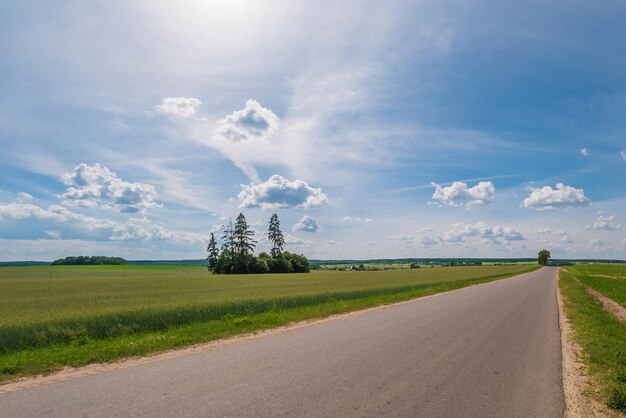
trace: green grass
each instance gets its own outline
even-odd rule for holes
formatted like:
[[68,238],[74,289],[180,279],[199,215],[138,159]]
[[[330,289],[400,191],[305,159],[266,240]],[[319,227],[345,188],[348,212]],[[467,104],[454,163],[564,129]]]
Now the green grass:
[[582,264],[567,268],[580,280],[587,286],[595,290],[626,308],[626,265],[614,265],[600,264],[586,265]]
[[186,345],[287,324],[293,321],[320,317],[449,290],[529,271],[529,266],[462,267],[368,272],[314,272],[310,274],[280,275],[210,276],[203,267],[149,266],[10,267],[0,270],[0,380],[31,374],[52,372],[66,365],[79,366],[95,362],[107,362],[130,356],[143,355]]
[[564,304],[566,315],[570,320],[574,329],[576,339],[583,349],[583,360],[588,366],[589,373],[595,395],[609,407],[622,412],[626,412],[626,326],[610,314],[604,311],[600,305],[589,294],[584,287],[573,279],[572,272],[576,275],[580,272],[577,268],[567,267],[560,270],[559,286],[564,296]]

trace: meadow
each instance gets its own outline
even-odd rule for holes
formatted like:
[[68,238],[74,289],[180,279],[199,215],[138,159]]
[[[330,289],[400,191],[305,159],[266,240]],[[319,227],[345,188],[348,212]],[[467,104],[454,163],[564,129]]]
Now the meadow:
[[0,381],[17,376],[54,371],[66,365],[78,366],[94,362],[112,361],[123,357],[140,355],[285,324],[412,298],[515,275],[536,268],[532,266],[482,266],[358,272],[316,271],[309,274],[257,275],[210,275],[204,267],[158,266],[56,266],[52,267],[6,267],[0,269]]
[[566,268],[570,271],[585,285],[595,290],[626,308],[626,265],[590,264],[581,264]]

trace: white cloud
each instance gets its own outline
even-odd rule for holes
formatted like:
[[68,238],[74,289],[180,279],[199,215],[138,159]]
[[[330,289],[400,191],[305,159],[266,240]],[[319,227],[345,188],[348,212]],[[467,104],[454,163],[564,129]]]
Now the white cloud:
[[77,213],[59,205],[51,205],[46,209],[35,205],[14,203],[15,204],[0,204],[0,221],[7,222],[11,218],[18,221],[28,219],[31,226],[32,219],[43,220],[43,227],[35,229],[34,234],[39,234],[36,238],[51,238],[55,239],[66,238],[69,234],[71,239],[77,237],[101,240],[123,241],[134,240],[161,240],[180,243],[193,243],[204,242],[207,237],[202,234],[184,231],[171,231],[159,225],[152,224],[147,218],[132,218],[123,223],[107,219],[96,218]]
[[581,155],[586,156],[590,155],[589,154],[587,148],[582,148],[580,151]]
[[289,245],[299,247],[311,247],[313,246],[313,242],[308,240],[303,239],[293,236],[289,234],[285,234],[285,237],[284,235],[286,245]]
[[442,242],[453,243],[460,243],[465,242],[465,238],[468,237],[475,236],[480,237],[489,242],[501,244],[505,242],[516,241],[525,239],[521,233],[521,232],[509,227],[496,226],[490,227],[484,222],[479,222],[474,225],[468,224],[453,224],[451,230],[444,233],[440,239]]
[[54,239],[58,240],[61,239],[61,232],[58,230],[44,230],[43,232],[51,238]]
[[310,186],[305,182],[301,180],[297,180],[291,181],[279,175],[273,175],[266,182],[258,184],[241,185],[241,190],[238,196],[240,203],[239,207],[249,207],[247,208],[259,207],[263,209],[276,208],[304,208],[306,209],[326,205],[328,202],[327,196],[322,192],[321,188],[314,188]]
[[554,209],[589,205],[590,201],[585,195],[583,189],[578,189],[558,183],[555,189],[549,186],[545,186],[542,188],[531,188],[531,193],[523,202],[523,207],[534,209],[540,211]]
[[537,229],[539,230],[535,230],[535,234],[540,235],[552,234],[551,233],[553,232],[549,229]]
[[442,187],[438,184],[434,182],[430,184],[436,189],[432,196],[432,199],[446,205],[455,207],[485,204],[493,202],[495,198],[495,188],[492,182],[481,182],[474,187],[468,188],[467,184],[462,182],[455,182],[450,186],[446,187]]
[[34,199],[33,196],[28,193],[24,192],[20,192],[19,191],[17,200],[20,202],[24,202],[31,201]]
[[437,240],[427,235],[421,235],[419,238],[419,242],[424,246],[432,246],[437,244],[438,242]]
[[611,215],[606,217],[601,215],[599,215],[597,219],[592,226],[588,226],[587,228],[591,228],[601,230],[614,230],[621,229],[621,223],[615,221],[615,216]]
[[279,117],[269,109],[265,108],[256,100],[250,99],[243,110],[235,111],[223,119],[219,120],[213,136],[214,140],[228,143],[255,140],[267,140],[270,135],[278,129],[279,121]]
[[324,241],[326,242],[326,244],[333,246],[337,244],[337,241],[333,240],[326,239],[328,240]]
[[599,239],[590,239],[587,244],[587,248],[591,250],[605,250],[608,248],[608,244],[603,241]]
[[63,181],[68,188],[62,196],[67,204],[84,207],[94,207],[99,204],[106,209],[113,209],[118,212],[143,213],[146,209],[160,207],[154,200],[156,193],[154,186],[148,184],[127,182],[120,178],[106,167],[101,167],[99,163],[92,165],[81,163],[72,172],[63,174]]
[[415,237],[411,235],[407,234],[397,234],[399,235],[394,235],[386,237],[390,240],[403,243],[412,242],[415,240]]
[[315,219],[305,214],[300,221],[293,226],[293,231],[316,232],[320,229],[320,227]]
[[349,222],[368,223],[373,222],[373,219],[371,218],[354,217],[348,216],[346,216],[341,219],[344,221]]
[[171,114],[180,117],[187,118],[196,116],[198,107],[201,105],[201,101],[197,98],[175,97],[166,97],[162,99],[161,104],[155,106],[155,111],[162,113]]
[[622,150],[624,151],[621,151],[621,155],[622,159],[626,161],[626,150]]

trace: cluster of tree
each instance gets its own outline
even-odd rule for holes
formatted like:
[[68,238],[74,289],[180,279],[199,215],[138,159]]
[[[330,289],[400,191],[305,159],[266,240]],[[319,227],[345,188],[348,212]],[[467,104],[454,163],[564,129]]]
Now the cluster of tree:
[[267,237],[272,245],[270,254],[263,252],[257,257],[253,255],[257,242],[254,238],[254,232],[249,226],[244,215],[240,213],[233,225],[232,221],[227,225],[223,225],[223,233],[221,237],[222,245],[219,251],[215,237],[212,232],[207,249],[208,255],[207,259],[208,269],[214,273],[219,274],[278,273],[304,273],[310,271],[308,259],[303,255],[294,254],[284,251],[285,240],[280,228],[280,223],[276,214],[271,215]]
[[51,263],[53,265],[122,265],[129,264],[128,261],[120,257],[94,256],[71,256],[56,260]]

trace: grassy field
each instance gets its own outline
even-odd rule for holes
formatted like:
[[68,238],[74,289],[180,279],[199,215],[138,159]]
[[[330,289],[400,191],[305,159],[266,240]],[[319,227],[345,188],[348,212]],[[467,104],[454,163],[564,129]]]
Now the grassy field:
[[622,306],[626,307],[626,265],[582,264],[566,268],[570,271],[581,281],[587,286],[594,289],[605,296],[613,300]]
[[588,367],[589,374],[591,381],[590,394],[611,408],[626,413],[626,327],[610,314],[605,311],[585,289],[582,285],[573,279],[572,272],[587,285],[587,275],[612,273],[623,274],[626,270],[624,266],[583,266],[561,268],[559,286],[564,297],[564,303],[566,314],[570,320],[574,329],[576,339],[583,349],[583,360]]
[[54,371],[66,365],[78,366],[90,363],[111,361],[130,356],[142,355],[167,349],[281,325],[294,321],[320,317],[449,290],[513,275],[534,268],[530,266],[453,267],[424,269],[360,272],[319,271],[308,274],[278,275],[212,276],[202,267],[150,266],[60,266],[52,267],[0,268],[0,380],[24,375]]

